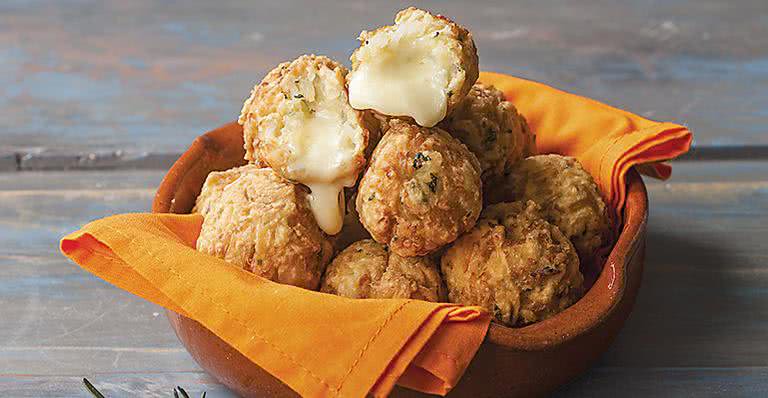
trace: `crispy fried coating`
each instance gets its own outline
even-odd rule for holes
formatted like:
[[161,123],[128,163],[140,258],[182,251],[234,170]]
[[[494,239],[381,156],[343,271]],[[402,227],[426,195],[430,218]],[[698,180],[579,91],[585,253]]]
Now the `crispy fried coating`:
[[327,155],[336,158],[337,166],[344,173],[355,175],[362,170],[365,163],[364,153],[368,139],[368,131],[364,126],[362,112],[353,109],[349,104],[346,86],[347,69],[342,65],[324,56],[303,55],[292,61],[282,63],[268,73],[261,83],[254,87],[249,98],[245,101],[238,121],[244,129],[245,158],[251,162],[263,161],[282,176],[290,180],[301,181],[310,165],[301,165],[299,159],[310,148],[302,148],[312,141],[305,136],[312,133],[312,124],[317,121],[326,121],[336,127],[327,138],[338,142],[333,155]]
[[369,166],[360,182],[356,202],[361,222],[377,242],[388,245],[392,251],[402,256],[424,256],[455,240],[459,235],[474,226],[482,207],[480,168],[477,159],[463,144],[439,128],[425,128],[399,120],[392,120],[388,130],[374,152]]
[[314,290],[318,288],[321,276],[333,253],[332,241],[319,228],[308,205],[306,188],[286,181],[269,168],[248,165],[221,172],[210,173],[197,200],[194,212],[200,213],[204,219],[197,243],[197,250],[223,259],[246,270],[274,281]]
[[321,291],[351,298],[406,298],[437,302],[445,300],[446,292],[435,262],[427,257],[402,257],[389,251],[387,247],[369,239],[355,242],[336,256],[327,269],[322,282]]
[[497,181],[512,169],[512,165],[525,158],[535,154],[535,136],[531,131],[524,117],[518,113],[513,104],[504,98],[504,94],[493,86],[477,82],[457,107],[439,126],[461,140],[477,157],[481,165],[483,182],[485,183]]
[[609,243],[610,222],[605,203],[593,178],[575,158],[551,154],[530,157],[518,163],[513,169],[509,177],[507,187],[510,191],[510,200],[532,200],[542,207],[544,218],[556,226],[570,239],[583,262],[588,261],[602,245]]
[[228,185],[238,179],[243,174],[260,168],[259,166],[249,165],[250,166],[236,167],[228,170],[209,173],[197,198],[195,205],[192,210],[193,213],[198,213],[204,216],[210,213]]
[[449,114],[467,94],[479,75],[477,51],[471,34],[467,29],[444,17],[411,6],[395,15],[395,25],[382,27],[372,31],[363,31],[359,36],[361,46],[351,55],[352,71],[348,77],[351,103],[357,109],[373,109],[386,115],[409,117],[422,126],[432,127]]
[[364,125],[364,114],[350,107],[346,87],[346,69],[340,64],[326,57],[311,55],[304,55],[289,63],[284,63],[268,74],[262,82],[254,88],[249,99],[245,102],[239,121],[244,126],[244,142],[247,160],[265,163],[286,179],[304,184],[311,189],[310,206],[322,230],[329,234],[337,234],[343,226],[343,187],[353,187],[366,161],[365,153],[368,146],[369,131]]
[[479,305],[489,310],[494,316],[496,321],[509,326],[521,326],[540,321],[557,314],[578,300],[581,294],[583,277],[579,270],[579,261],[573,246],[558,228],[541,218],[539,206],[532,201],[495,204],[485,209],[477,225],[453,244],[441,259],[441,269],[447,286],[449,301],[469,305]]

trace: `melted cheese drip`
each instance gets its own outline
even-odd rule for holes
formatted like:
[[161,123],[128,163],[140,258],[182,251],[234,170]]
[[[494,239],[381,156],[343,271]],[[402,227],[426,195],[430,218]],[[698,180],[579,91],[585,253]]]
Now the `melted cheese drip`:
[[429,42],[430,37],[415,39],[405,36],[387,44],[373,57],[360,65],[349,77],[349,100],[354,109],[372,109],[387,115],[398,116],[410,116],[420,125],[431,128],[445,117],[447,109],[447,97],[444,91],[448,81],[444,51]]
[[347,175],[346,164],[349,160],[349,154],[354,153],[355,145],[350,138],[351,134],[346,130],[346,135],[339,112],[319,110],[302,118],[293,119],[291,128],[284,129],[293,158],[291,165],[291,174],[299,176],[298,181],[308,186],[311,190],[310,205],[319,227],[328,234],[333,235],[339,233],[343,225],[344,207],[343,187],[354,185],[355,177]]
[[311,189],[310,202],[310,206],[317,222],[320,228],[328,234],[334,235],[340,232],[343,224],[344,210],[344,205],[343,184],[321,183],[311,183],[307,185]]

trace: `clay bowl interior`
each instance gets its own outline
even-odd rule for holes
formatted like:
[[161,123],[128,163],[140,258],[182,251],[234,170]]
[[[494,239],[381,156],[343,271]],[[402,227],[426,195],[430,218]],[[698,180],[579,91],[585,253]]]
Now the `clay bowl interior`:
[[[595,283],[580,301],[553,318],[522,328],[509,328],[492,323],[485,340],[463,377],[449,396],[538,396],[548,393],[585,371],[610,345],[632,309],[640,283],[643,266],[647,215],[647,193],[641,177],[633,170],[629,176],[628,192],[623,225],[617,241]],[[157,191],[153,204],[153,213],[189,213],[205,179],[209,172],[227,169],[244,164],[242,128],[234,122],[199,136],[168,172]],[[298,396],[294,391],[262,369],[196,322],[169,311],[167,315],[178,337],[193,357],[206,371],[239,395],[249,397],[281,397]],[[421,396],[417,392],[397,387],[392,396]]]

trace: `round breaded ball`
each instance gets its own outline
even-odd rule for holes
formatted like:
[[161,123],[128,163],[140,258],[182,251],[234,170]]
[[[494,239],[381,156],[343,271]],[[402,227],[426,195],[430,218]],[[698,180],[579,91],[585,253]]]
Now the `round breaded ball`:
[[355,242],[337,255],[328,267],[322,281],[321,291],[346,297],[357,298],[395,298],[416,299],[434,302],[444,301],[446,293],[435,262],[428,257],[402,257],[389,251],[387,247],[369,239]]
[[318,168],[313,163],[301,161],[313,150],[312,146],[319,147],[313,138],[323,132],[322,142],[333,144],[333,151],[324,155],[337,169],[338,174],[357,176],[364,166],[369,132],[364,126],[363,113],[352,108],[349,103],[346,87],[347,68],[325,56],[303,55],[292,61],[282,63],[268,73],[261,83],[254,87],[249,98],[245,101],[239,119],[244,131],[245,159],[255,163],[261,161],[286,179],[302,182]]
[[590,260],[599,248],[607,243],[610,236],[610,222],[605,203],[593,178],[575,158],[551,154],[530,157],[518,163],[513,169],[509,177],[507,187],[510,191],[510,200],[531,200],[541,206],[544,218],[556,226],[570,239],[583,262]]
[[361,222],[377,242],[388,245],[392,251],[402,256],[424,256],[455,240],[459,235],[474,226],[482,207],[482,199],[479,163],[474,155],[462,144],[443,130],[436,128],[425,128],[399,120],[392,120],[388,130],[373,153],[370,164],[360,182],[356,202]]
[[218,257],[239,267],[276,282],[316,290],[325,268],[333,254],[332,242],[329,237],[320,230],[309,208],[306,188],[289,182],[277,175],[272,169],[250,165],[219,172],[211,172],[207,178],[193,210],[201,214],[204,219],[196,246],[198,251]]
[[535,154],[535,136],[531,131],[524,117],[518,113],[513,104],[504,98],[504,94],[493,86],[477,82],[457,107],[439,126],[463,142],[477,157],[480,163],[484,183],[497,181],[509,172],[514,164],[527,157]]
[[398,12],[394,25],[382,27],[373,31],[363,31],[359,36],[361,46],[351,55],[352,71],[348,77],[351,105],[357,109],[373,109],[385,115],[408,117],[420,125],[428,127],[434,126],[450,113],[466,95],[478,77],[478,55],[472,36],[467,29],[442,16],[435,16],[424,10],[411,7]]
[[572,245],[559,229],[542,218],[539,207],[533,201],[496,204],[488,207],[475,227],[456,241],[446,252],[441,260],[441,268],[448,290],[449,301],[457,303],[482,306],[492,313],[496,321],[509,326],[521,326],[547,319],[568,307],[578,300],[582,292],[583,277],[579,269],[579,260]]

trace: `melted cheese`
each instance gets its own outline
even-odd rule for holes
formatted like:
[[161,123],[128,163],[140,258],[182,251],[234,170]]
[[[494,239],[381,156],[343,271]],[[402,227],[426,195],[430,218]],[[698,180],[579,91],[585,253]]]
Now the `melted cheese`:
[[334,235],[340,232],[343,225],[344,210],[344,205],[343,184],[335,183],[309,183],[308,186],[311,191],[310,198],[310,206],[317,222],[320,228],[328,234]]
[[337,110],[323,109],[305,112],[300,118],[295,116],[286,121],[286,127],[282,130],[292,156],[289,173],[299,182],[308,186],[311,190],[310,205],[319,227],[325,232],[331,235],[337,234],[343,226],[344,206],[343,187],[354,185],[356,175],[350,175],[349,165],[351,157],[355,152],[357,144],[353,138],[362,133],[342,121],[342,114]]
[[410,116],[420,125],[431,128],[445,117],[447,109],[447,96],[445,90],[448,83],[448,72],[446,65],[450,66],[449,58],[443,48],[436,46],[429,36],[414,39],[411,35],[404,35],[393,39],[377,51],[375,55],[361,63],[349,77],[349,100],[354,109],[372,109],[387,115],[398,116]]

